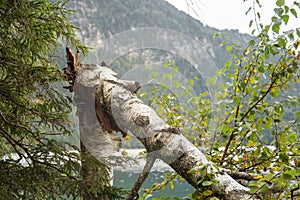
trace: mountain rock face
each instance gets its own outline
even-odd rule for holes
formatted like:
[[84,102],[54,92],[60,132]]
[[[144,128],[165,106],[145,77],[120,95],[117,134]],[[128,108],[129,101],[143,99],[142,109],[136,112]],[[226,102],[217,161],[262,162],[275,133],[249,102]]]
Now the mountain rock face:
[[[219,30],[205,26],[200,22],[181,11],[177,10],[174,6],[163,0],[126,0],[122,1],[112,0],[72,0],[68,5],[69,8],[75,10],[75,15],[70,16],[71,22],[81,28],[78,35],[86,45],[93,47],[97,51],[106,40],[126,31],[132,31],[143,28],[154,27],[178,32],[201,44],[201,48],[205,50],[202,56],[207,60],[211,58],[211,63],[215,63],[218,68],[222,67],[225,61],[229,59],[229,55],[224,48],[220,48],[220,44],[224,39],[230,42],[233,42],[239,45],[245,45],[250,36],[244,34],[240,34],[235,30],[223,30],[227,37],[214,39],[213,34]],[[170,52],[161,54],[162,52],[156,53],[151,50],[145,48],[133,51],[129,51],[124,55],[131,66],[134,66],[137,57],[143,58],[135,65],[140,65],[143,63],[150,63],[151,57],[160,60],[163,60],[156,55],[163,55],[165,60],[171,60]],[[116,52],[118,47],[113,46]],[[167,36],[172,38],[172,35]],[[124,66],[124,58],[123,63]]]

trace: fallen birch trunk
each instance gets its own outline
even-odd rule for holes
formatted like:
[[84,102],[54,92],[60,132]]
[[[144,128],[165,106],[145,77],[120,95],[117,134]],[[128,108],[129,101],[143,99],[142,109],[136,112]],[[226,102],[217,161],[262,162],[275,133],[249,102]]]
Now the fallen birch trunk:
[[[184,137],[176,127],[170,127],[163,119],[158,116],[152,108],[146,105],[139,99],[135,95],[136,90],[140,87],[138,83],[133,81],[127,81],[118,79],[115,72],[105,66],[80,64],[80,70],[76,73],[77,77],[75,85],[75,96],[80,95],[80,90],[76,92],[76,84],[86,87],[95,88],[95,111],[102,130],[112,137],[111,142],[115,137],[111,131],[119,131],[124,134],[131,133],[142,142],[146,149],[149,156],[162,160],[170,166],[196,189],[199,188],[198,181],[202,178],[203,174],[190,172],[198,169],[201,164],[210,166],[211,173],[214,173],[215,178],[218,182],[219,186],[215,186],[210,188],[220,199],[231,200],[255,199],[249,193],[249,189],[238,183],[225,172],[220,172],[209,163],[204,154]],[[97,142],[104,138],[93,138],[91,142],[93,147],[97,149]],[[98,148],[103,150],[103,146]]]

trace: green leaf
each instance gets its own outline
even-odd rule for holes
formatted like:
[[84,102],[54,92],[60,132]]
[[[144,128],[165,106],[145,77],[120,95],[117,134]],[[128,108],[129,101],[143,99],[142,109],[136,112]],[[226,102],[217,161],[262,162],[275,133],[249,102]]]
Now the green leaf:
[[285,13],[288,13],[290,9],[289,7],[285,5],[284,7]]
[[147,93],[145,92],[141,92],[139,95],[140,97],[146,99],[147,97]]
[[287,24],[289,20],[289,15],[282,15],[281,17],[285,24]]
[[194,80],[191,79],[189,82],[191,86],[194,86]]
[[249,46],[254,46],[256,43],[254,39],[253,39],[249,41]]
[[273,92],[272,91],[271,95],[276,98],[278,98],[280,96],[280,92],[277,90]]
[[212,195],[213,192],[210,190],[205,190],[203,193],[203,195],[207,197],[208,196]]
[[233,99],[236,104],[239,105],[241,100],[241,97],[237,96],[235,97],[233,98],[235,99]]
[[289,30],[291,31],[287,31],[286,33],[288,36],[290,40],[294,40],[294,32],[296,31],[292,30]]
[[279,153],[279,159],[283,162],[287,163],[289,159],[289,158],[286,154],[282,153]]
[[266,33],[269,31],[270,27],[270,25],[266,25],[265,28]]
[[272,30],[272,31],[278,34],[279,34],[280,27],[280,23],[275,23],[274,25],[273,23]]
[[287,71],[290,73],[295,73],[298,69],[298,65],[296,63],[294,64],[290,67],[289,67]]
[[265,72],[265,68],[262,66],[261,65],[258,69],[258,70],[260,73],[264,73]]
[[260,191],[262,193],[266,195],[270,194],[271,193],[270,189],[266,186],[263,186]]
[[274,8],[275,13],[279,16],[280,16],[284,13],[284,9],[282,8]]
[[296,28],[296,31],[299,38],[300,36],[300,28]]
[[162,80],[165,80],[167,78],[167,74],[163,74],[162,76]]
[[159,73],[157,72],[153,72],[152,74],[152,78],[155,79],[157,78]]
[[209,186],[213,184],[213,182],[211,181],[203,181],[202,185],[205,186]]
[[293,8],[289,11],[297,18],[297,11]]
[[282,176],[285,181],[288,180],[294,180],[295,178],[295,176],[289,173],[287,172],[289,171],[287,171],[283,173]]
[[280,21],[278,17],[274,16],[271,18],[271,19],[273,23],[279,23]]
[[173,66],[173,68],[177,73],[178,71],[178,66]]
[[206,91],[202,93],[201,96],[204,97],[205,97],[209,94],[208,91]]
[[176,89],[180,88],[181,85],[180,82],[179,82],[175,80],[173,83]]
[[298,135],[295,133],[291,133],[288,137],[288,141],[291,143],[293,143],[297,141],[298,139]]
[[173,181],[169,181],[170,188],[173,189],[174,189],[174,185]]
[[285,0],[277,0],[276,3],[276,5],[280,7],[285,5]]
[[200,192],[197,190],[192,194],[192,198],[195,199],[200,199],[197,197],[201,197],[202,196]]
[[227,51],[231,51],[232,50],[232,46],[228,45],[227,44],[226,49]]
[[266,157],[270,157],[271,156],[271,152],[269,148],[268,147],[264,147],[263,149],[264,153],[268,156]]
[[256,193],[259,188],[257,188],[259,187],[253,184],[251,185],[250,186],[250,193],[252,194]]
[[261,148],[259,145],[256,150],[254,152],[254,156],[259,157],[257,156],[261,155],[262,151],[261,153]]
[[251,20],[249,24],[250,29],[251,28],[253,23],[253,20]]

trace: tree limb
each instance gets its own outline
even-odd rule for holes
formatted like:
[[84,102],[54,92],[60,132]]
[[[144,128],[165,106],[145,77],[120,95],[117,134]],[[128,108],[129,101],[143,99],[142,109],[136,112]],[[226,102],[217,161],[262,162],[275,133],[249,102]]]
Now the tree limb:
[[142,172],[138,178],[136,182],[131,190],[131,191],[127,197],[126,200],[129,200],[138,199],[138,193],[142,185],[148,176],[154,163],[156,159],[154,157],[148,156],[147,155],[147,160]]

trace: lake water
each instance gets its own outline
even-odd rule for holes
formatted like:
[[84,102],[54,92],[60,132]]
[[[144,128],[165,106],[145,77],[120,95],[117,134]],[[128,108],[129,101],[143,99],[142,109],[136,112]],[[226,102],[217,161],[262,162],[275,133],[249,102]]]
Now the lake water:
[[[160,197],[164,197],[168,196],[173,197],[179,197],[177,198],[182,199],[188,194],[190,194],[194,192],[194,188],[189,185],[186,181],[177,181],[179,182],[174,182],[174,189],[171,189],[169,185],[168,188],[167,188],[163,190],[154,192],[152,197],[147,198],[151,199],[154,197],[158,198]],[[139,173],[135,173],[120,171],[115,170],[114,175],[115,176],[114,181],[114,186],[119,187],[130,190],[133,186],[139,175]],[[163,179],[165,173],[163,172],[154,171],[152,172],[151,172],[146,180],[143,185],[141,191],[151,188],[153,183],[161,183]],[[142,193],[140,191],[140,197]]]
[[[139,159],[138,164],[129,166],[116,167],[114,170],[114,186],[119,187],[130,190],[133,186],[141,172],[145,163],[145,159]],[[159,190],[153,193],[151,197],[147,198],[148,199],[163,197],[169,196],[172,197],[177,197],[181,199],[187,195],[193,193],[195,189],[191,186],[185,181],[178,178],[177,181],[174,181],[174,187],[175,188],[171,189],[169,184],[165,190]],[[166,172],[174,171],[170,167],[161,161],[157,160],[154,165],[148,177],[144,183],[141,190],[142,191],[145,189],[151,189],[153,183],[160,183],[164,180],[164,176]],[[134,149],[130,150],[126,150],[128,156],[132,158],[137,156],[139,152],[144,151],[141,149]],[[140,191],[140,196],[142,194]]]

